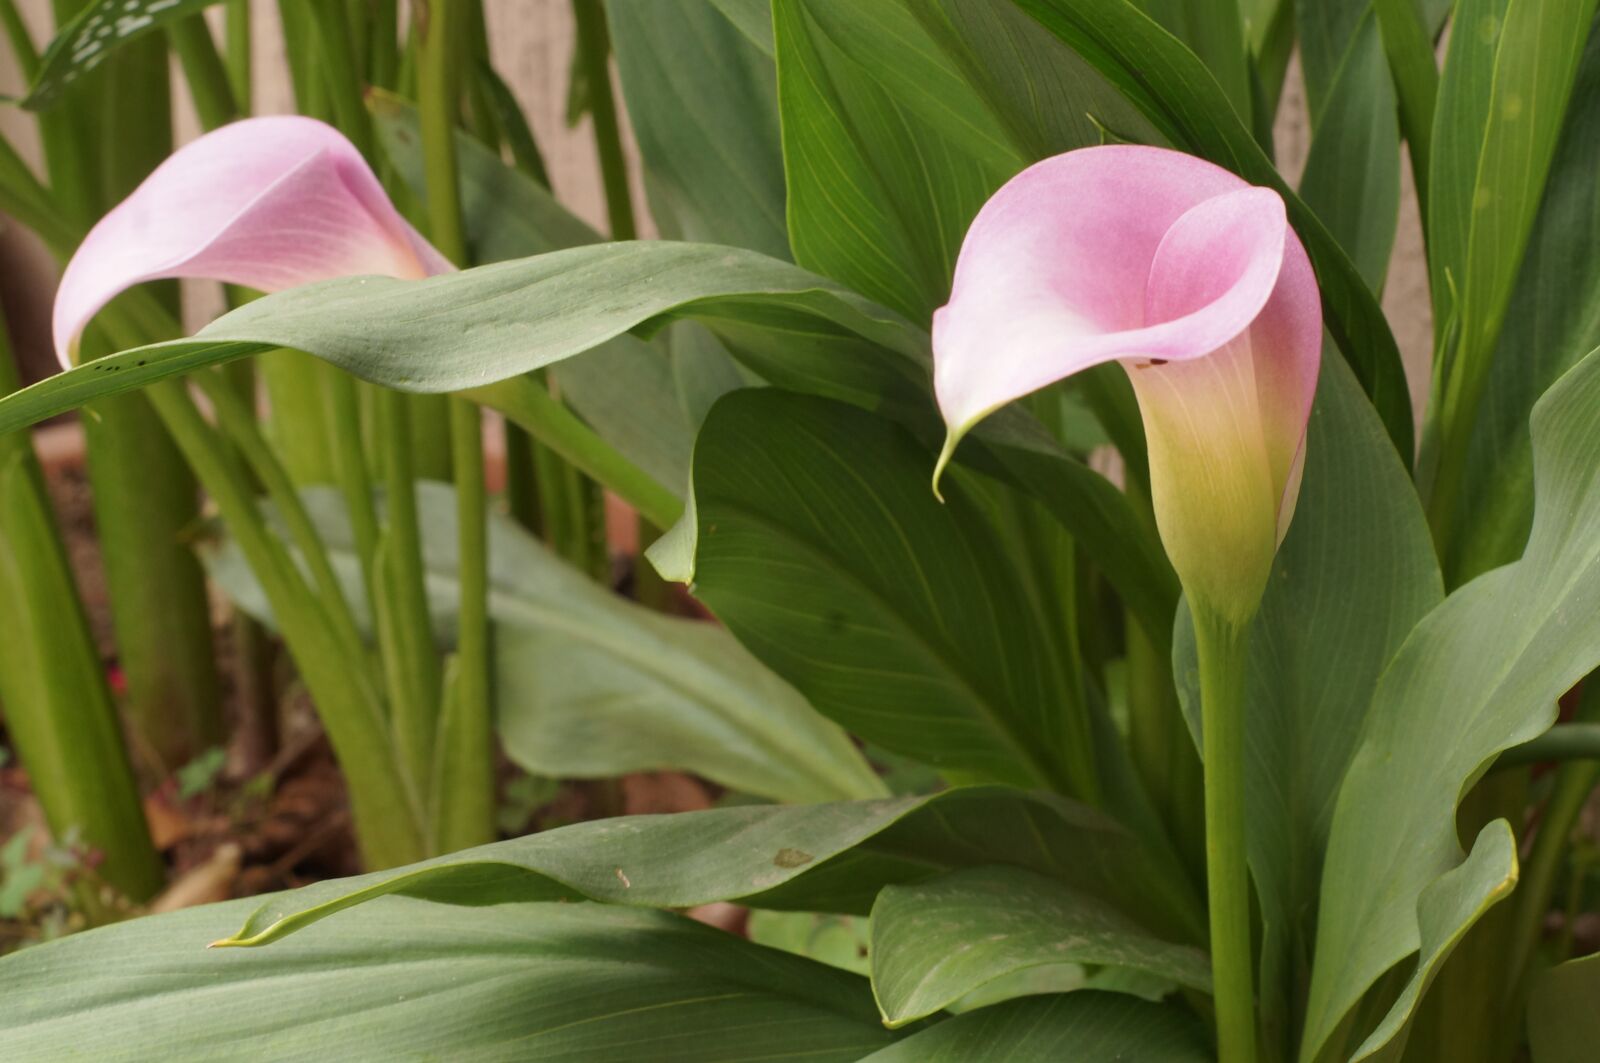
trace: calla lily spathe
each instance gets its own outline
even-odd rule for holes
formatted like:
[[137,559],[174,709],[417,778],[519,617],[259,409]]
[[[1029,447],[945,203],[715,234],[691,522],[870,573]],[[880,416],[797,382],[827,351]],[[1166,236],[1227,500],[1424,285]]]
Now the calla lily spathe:
[[960,438],[985,416],[1014,399],[1097,364],[1118,360],[1127,371],[1139,401],[1148,443],[1152,496],[1159,532],[1188,595],[1226,618],[1242,622],[1254,612],[1298,495],[1307,422],[1319,368],[1322,328],[1319,294],[1308,257],[1287,222],[1282,198],[1208,162],[1164,148],[1118,145],[1081,149],[1037,163],[1004,185],[978,213],[960,250],[950,302],[934,314],[935,391],[949,434],[941,467]]
[[296,116],[273,116],[238,121],[196,139],[170,156],[127,198],[94,226],[66,267],[58,290],[53,315],[54,344],[63,366],[70,368],[79,338],[92,316],[120,292],[141,282],[169,278],[211,278],[269,292],[342,276],[374,274],[413,279],[452,270],[452,266],[398,214],[360,153],[338,132],[320,121]]

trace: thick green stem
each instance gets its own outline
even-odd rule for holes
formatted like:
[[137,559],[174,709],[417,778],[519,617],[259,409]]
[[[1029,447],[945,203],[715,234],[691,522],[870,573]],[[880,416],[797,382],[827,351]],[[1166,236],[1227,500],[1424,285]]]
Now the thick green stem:
[[1130,752],[1135,765],[1178,853],[1198,882],[1205,864],[1201,763],[1183,717],[1174,683],[1170,652],[1164,653],[1146,634],[1131,610],[1125,610],[1125,635],[1127,667]]
[[488,551],[481,420],[477,407],[464,399],[451,400],[459,551],[459,602],[457,650],[451,666],[439,739],[440,765],[435,785],[435,850],[446,853],[490,841],[495,838],[495,800],[489,659],[488,586]]
[[1192,601],[1201,690],[1208,901],[1219,1063],[1256,1063],[1256,1025],[1253,986],[1253,957],[1249,875],[1246,855],[1244,781],[1245,755],[1243,701],[1249,627],[1225,620]]
[[[1517,1010],[1505,1014],[1521,1015],[1520,1003],[1525,1000],[1534,954],[1543,936],[1543,924],[1553,902],[1557,879],[1577,819],[1600,778],[1600,760],[1586,759],[1563,763],[1556,775],[1554,786],[1539,823],[1530,857],[1523,866],[1516,894],[1516,913],[1507,972]],[[1580,722],[1573,725],[1600,731],[1600,681],[1600,672],[1585,681],[1576,717]]]
[[414,480],[408,437],[409,411],[403,395],[383,388],[375,393],[376,434],[384,451],[385,520],[377,554],[377,624],[396,745],[411,779],[423,786],[432,776],[441,691],[441,672],[426,598]]
[[508,511],[512,518],[535,535],[544,536],[544,520],[540,499],[535,450],[538,444],[527,430],[506,419],[503,429],[503,445],[505,453],[505,500]]
[[369,77],[372,85],[391,90],[397,85],[399,63],[398,16],[398,0],[374,0],[369,57]]
[[261,519],[248,477],[232,463],[232,452],[201,417],[180,381],[163,381],[148,388],[148,394],[201,479],[263,587],[307,687],[322,708],[322,718],[346,775],[358,841],[366,864],[374,869],[412,862],[427,854],[421,800],[402,766],[384,722],[381,699],[368,679],[367,669],[350,660],[328,618],[304,583],[294,562]]
[[343,4],[329,0],[297,0],[303,12],[309,14],[322,55],[321,80],[326,87],[337,126],[369,161],[373,160],[373,140],[369,115],[364,104],[361,75]]
[[203,15],[196,14],[170,22],[166,28],[167,37],[179,61],[189,88],[200,123],[205,130],[210,131],[239,117],[239,108],[229,76]]
[[284,42],[284,51],[294,92],[296,108],[300,114],[325,120],[331,118],[327,89],[319,69],[322,49],[304,0],[278,0],[278,8]]
[[40,58],[26,24],[22,18],[15,0],[0,0],[0,24],[8,39],[9,45],[25,84],[31,84],[37,76]]
[[226,72],[238,113],[249,114],[253,108],[253,87],[252,22],[251,0],[228,0],[224,16],[224,41]]
[[683,513],[682,501],[596,434],[531,376],[523,376],[463,392],[463,396],[498,410],[568,462],[618,496],[659,527],[670,527]]
[[[4,638],[0,638],[0,701],[6,711],[8,730],[53,834],[59,839],[75,836],[104,857],[99,871],[106,881],[135,901],[145,901],[160,888],[163,876],[160,860],[152,844],[113,703],[46,492],[45,481],[26,432],[0,437],[0,594],[9,615]],[[3,323],[0,319],[0,395],[19,385]]]
[[[1589,719],[1581,719],[1571,723],[1557,724],[1544,734],[1526,743],[1508,749],[1501,754],[1491,770],[1497,770],[1548,761],[1563,761],[1589,759],[1600,759],[1600,722],[1593,722]],[[1593,686],[1600,687],[1600,682],[1585,685],[1586,692]]]
[[[440,760],[434,797],[437,849],[447,852],[494,839],[492,737],[489,700],[488,553],[481,416],[476,406],[463,398],[450,399],[451,452],[456,493],[459,567],[458,641],[445,700],[447,710],[438,733]],[[459,65],[469,10],[458,0],[431,0],[416,7],[415,31],[421,39],[419,106],[424,154],[430,233],[441,254],[460,265],[466,258],[455,142],[459,100]]]
[[606,200],[611,237],[616,240],[636,239],[636,228],[610,73],[610,42],[602,0],[572,0],[577,36],[577,46],[588,86],[590,109]]
[[[263,521],[255,499],[255,484],[238,464],[234,452],[200,416],[181,381],[163,381],[145,392],[230,528],[245,557],[264,588],[292,656],[316,702],[348,781],[359,846],[369,867],[387,867],[412,862],[426,855],[426,824],[421,797],[401,766],[385,717],[383,700],[364,661],[352,661],[327,614],[305,583],[298,568]],[[0,206],[22,205],[57,255],[65,257],[76,244],[79,236],[27,176],[6,165],[7,152],[0,150]],[[117,347],[138,346],[148,336],[174,333],[178,327],[147,291],[134,290],[112,304],[99,318]]]
[[219,427],[239,453],[274,504],[315,585],[315,593],[328,618],[330,627],[338,634],[338,649],[352,661],[360,661],[366,654],[356,621],[312,519],[302,504],[296,486],[257,429],[254,418],[224,376],[206,371],[193,378],[215,409]]
[[[183,539],[199,515],[195,478],[143,395],[130,394],[94,403],[84,421],[94,507],[120,661],[127,680],[126,708],[156,769],[172,769],[221,740],[220,692],[203,570]],[[160,162],[171,147],[168,56],[160,35],[129,42],[77,86],[87,94],[74,97],[65,119],[91,135],[92,153],[72,163],[89,167],[87,173],[74,173],[66,183],[88,199],[93,215],[121,199]],[[177,309],[176,287],[162,291],[169,312]],[[168,338],[175,333],[148,333],[140,341]],[[86,351],[96,352],[94,335],[88,337]],[[52,183],[62,175],[52,159]]]

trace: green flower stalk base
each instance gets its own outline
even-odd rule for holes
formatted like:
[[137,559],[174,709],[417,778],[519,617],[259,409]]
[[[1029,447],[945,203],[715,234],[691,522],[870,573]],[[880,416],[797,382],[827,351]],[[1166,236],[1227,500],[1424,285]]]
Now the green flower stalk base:
[[1192,603],[1201,688],[1205,807],[1207,885],[1218,1047],[1221,1063],[1257,1063],[1249,874],[1246,860],[1244,782],[1244,690],[1248,645],[1248,624],[1225,620],[1199,603]]

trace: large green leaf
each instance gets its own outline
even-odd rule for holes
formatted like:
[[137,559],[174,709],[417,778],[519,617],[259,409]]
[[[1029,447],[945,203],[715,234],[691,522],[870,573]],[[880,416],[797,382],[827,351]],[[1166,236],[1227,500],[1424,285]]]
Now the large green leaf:
[[639,147],[652,213],[664,236],[749,248],[780,258],[788,256],[789,244],[784,221],[784,173],[779,139],[776,74],[772,60],[730,15],[708,0],[665,5],[654,0],[613,0],[607,6],[612,40],[632,128]]
[[[1574,366],[1540,401],[1533,412],[1536,512],[1527,550],[1519,561],[1482,576],[1455,592],[1418,624],[1379,680],[1362,740],[1337,797],[1326,860],[1302,1060],[1313,1060],[1345,1015],[1383,973],[1419,948],[1423,935],[1419,902],[1435,882],[1462,863],[1455,822],[1455,802],[1500,751],[1536,736],[1554,721],[1556,699],[1600,662],[1600,431],[1593,412],[1600,407],[1600,351]],[[1479,911],[1507,887],[1492,875],[1482,878],[1479,907],[1456,903],[1456,909]]]
[[[1021,165],[1078,147],[1102,143],[1108,130],[1120,138],[1160,144],[1162,137],[1141,114],[1084,59],[1007,0],[897,0],[910,9],[945,57],[944,62],[959,79],[938,95],[923,88],[920,80],[936,76],[928,60],[896,69],[903,86],[895,93],[899,101],[937,123],[946,99],[956,94],[976,96],[975,105],[987,114],[983,125],[1007,140]],[[872,63],[875,38],[843,36],[836,39],[860,62]]]
[[1124,493],[1086,465],[1044,448],[987,441],[981,452],[969,442],[961,459],[1005,480],[1038,499],[1071,533],[1104,573],[1155,645],[1165,646],[1170,636],[1180,586],[1160,543],[1147,524],[1136,515]]
[[1600,1010],[1594,1007],[1595,1000],[1600,998],[1600,954],[1560,964],[1541,973],[1534,980],[1528,1003],[1527,1025],[1533,1063],[1589,1063],[1600,1040]]
[[[790,687],[755,660],[723,628],[703,622],[672,618],[627,602],[561,561],[513,521],[494,515],[489,524],[489,609],[493,624],[496,714],[498,731],[510,757],[535,774],[598,777],[655,769],[690,770],[730,788],[774,799],[801,802],[880,796],[887,791],[845,733],[821,717]],[[445,484],[417,484],[426,590],[441,642],[452,643],[459,592],[454,494]],[[341,496],[330,489],[308,489],[301,496],[358,617],[366,610],[359,557]],[[258,617],[271,620],[264,595],[238,549],[227,539],[208,554],[210,572],[236,602]]]
[[1510,894],[1518,879],[1518,859],[1515,839],[1506,820],[1495,820],[1482,829],[1466,860],[1431,882],[1418,899],[1416,913],[1419,946],[1416,966],[1387,1013],[1351,1056],[1354,1061],[1370,1060],[1399,1063],[1409,1035],[1411,1015],[1457,943],[1487,910]]
[[[971,93],[962,93],[959,79],[909,10],[899,3],[858,4],[850,0],[775,0],[774,11],[790,239],[798,262],[842,281],[921,322],[948,297],[955,258],[968,224],[991,192],[1022,166]],[[895,80],[908,75],[918,79],[913,91],[928,93],[947,108],[943,121],[935,122],[899,101]],[[874,48],[873,66],[862,64],[835,41],[852,38]]]
[[1372,0],[1326,0],[1320,4],[1296,5],[1294,12],[1309,114],[1313,126],[1321,124],[1343,66],[1348,60],[1350,47],[1363,23],[1372,18]]
[[1187,150],[1236,172],[1251,183],[1276,189],[1285,199],[1290,219],[1316,267],[1328,328],[1378,410],[1398,453],[1409,462],[1412,451],[1412,411],[1404,371],[1397,347],[1377,301],[1346,254],[1311,209],[1291,191],[1238,115],[1206,65],[1161,27],[1124,0],[1014,0],[1021,7],[1076,50],[1125,93],[1173,146]]
[[[1301,36],[1307,89],[1315,112],[1318,102],[1314,86],[1324,95],[1299,191],[1307,206],[1319,216],[1350,257],[1372,291],[1381,292],[1396,232],[1400,197],[1400,135],[1395,92],[1376,17],[1364,3],[1298,5],[1304,24]],[[1307,31],[1322,21],[1312,13],[1326,17],[1351,7],[1366,12],[1345,36],[1324,42],[1329,49],[1343,45],[1336,66],[1321,75],[1329,79],[1321,84],[1312,77]]]
[[464,851],[399,869],[317,884],[278,896],[253,913],[232,941],[250,944],[270,941],[362,902],[396,892],[465,904],[586,898],[625,905],[683,908],[725,899],[776,909],[865,914],[884,885],[916,881],[959,867],[1002,863],[1033,870],[1104,900],[1161,934],[1193,938],[1204,920],[1180,885],[1162,879],[1141,843],[1107,817],[1072,802],[1000,788],[967,788],[928,796],[804,806],[743,806],[665,816],[633,816],[590,822]]
[[1005,0],[887,0],[869,5],[840,0],[782,0],[775,9],[791,238],[799,261],[921,319],[946,300],[956,252],[972,215],[998,186],[1030,162],[1050,154],[1101,142],[1105,129],[1159,141],[1159,135],[1083,60]]
[[[1248,756],[1246,767],[1247,849],[1260,903],[1263,932],[1260,998],[1266,1027],[1281,1039],[1290,1037],[1291,1004],[1303,990],[1293,957],[1310,954],[1323,856],[1340,783],[1355,751],[1379,675],[1417,622],[1443,598],[1442,582],[1419,499],[1375,415],[1345,365],[1331,356],[1325,360],[1309,428],[1305,473],[1296,510],[1252,629],[1246,697]],[[1192,625],[1186,608],[1177,627],[1174,666],[1185,711],[1196,733],[1199,726],[1199,684]]]
[[1533,514],[1532,464],[1528,416],[1539,396],[1586,353],[1600,345],[1600,225],[1600,85],[1600,34],[1593,34],[1588,45],[1537,218],[1496,347],[1490,379],[1469,454],[1469,467],[1460,514],[1465,528],[1459,552],[1447,560],[1453,572],[1466,579],[1516,558],[1524,545]]
[[848,406],[767,388],[728,395],[712,409],[696,442],[694,482],[698,532],[694,591],[758,657],[800,689],[819,710],[870,741],[944,768],[1017,784],[1066,787],[1064,713],[1073,696],[1045,635],[1046,625],[975,495],[958,478],[940,505],[926,486],[932,455],[897,426]]
[[[432,392],[460,390],[504,380],[573,356],[634,328],[655,326],[676,316],[696,317],[737,338],[739,349],[770,380],[876,406],[897,387],[915,393],[927,381],[927,334],[893,312],[798,267],[748,251],[700,244],[647,241],[584,246],[415,282],[373,277],[341,279],[275,293],[222,316],[191,339],[157,344],[108,356],[43,381],[0,402],[0,431],[9,431],[85,403],[210,365],[281,347],[308,351],[368,380],[406,390]],[[798,330],[811,342],[794,342]]]
[[0,1055],[15,1060],[66,1059],[202,1061],[406,1059],[590,1061],[600,1059],[701,1063],[783,1057],[848,1063],[893,1039],[876,1020],[865,979],[811,961],[765,949],[675,915],[583,905],[521,904],[462,909],[404,898],[390,898],[267,950],[205,949],[238,923],[255,901],[238,901],[125,922],[18,953],[0,961]]
[[1439,93],[1433,135],[1428,210],[1429,263],[1436,336],[1437,408],[1432,412],[1447,433],[1458,433],[1445,446],[1466,446],[1479,399],[1539,203],[1596,5],[1594,0],[1460,0]]
[[1152,1004],[1127,995],[1088,991],[1021,999],[978,1010],[940,1023],[864,1058],[861,1063],[971,1063],[976,1060],[1002,1060],[1008,1063],[1097,1063],[1101,1061],[1136,1061],[1140,1063],[1209,1063],[1213,1058],[1203,1027],[1194,1017],[1177,1007]]
[[977,867],[952,873],[920,883],[885,888],[872,909],[870,954],[873,989],[886,1025],[894,1028],[935,1013],[976,990],[1029,969],[1066,964],[1082,964],[1125,968],[1182,986],[1210,992],[1209,958],[1197,949],[1164,941],[1104,902],[1032,872],[1007,867]]

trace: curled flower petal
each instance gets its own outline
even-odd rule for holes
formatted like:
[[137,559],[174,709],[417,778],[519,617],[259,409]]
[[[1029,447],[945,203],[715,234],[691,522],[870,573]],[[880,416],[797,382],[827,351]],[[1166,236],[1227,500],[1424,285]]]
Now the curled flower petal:
[[1119,360],[1134,382],[1148,437],[1153,501],[1160,533],[1186,590],[1237,620],[1253,612],[1297,497],[1305,431],[1320,360],[1321,314],[1314,274],[1277,195],[1202,160],[1164,149],[1121,145],[1073,151],[1030,167],[995,194],[975,219],[960,252],[950,303],[934,315],[935,391],[950,434],[940,467],[964,432],[999,406],[1095,364]]
[[317,120],[294,116],[253,118],[227,125],[186,145],[166,160],[129,196],[92,229],[65,269],[54,306],[53,331],[57,356],[69,368],[79,336],[93,315],[120,292],[141,282],[167,278],[206,278],[271,291],[341,276],[373,274],[415,279],[453,268],[397,213],[360,153],[338,132]]

